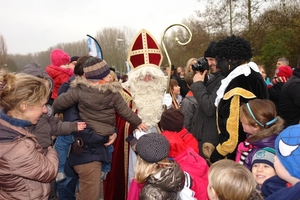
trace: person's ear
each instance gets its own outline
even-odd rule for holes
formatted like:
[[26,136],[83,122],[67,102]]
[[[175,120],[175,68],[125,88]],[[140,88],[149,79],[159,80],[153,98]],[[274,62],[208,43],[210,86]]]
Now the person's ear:
[[210,187],[211,193],[211,198],[213,198],[209,200],[218,200],[218,196],[217,196],[216,192],[213,187]]
[[24,103],[21,103],[20,106],[20,110],[23,112],[27,109],[28,105]]

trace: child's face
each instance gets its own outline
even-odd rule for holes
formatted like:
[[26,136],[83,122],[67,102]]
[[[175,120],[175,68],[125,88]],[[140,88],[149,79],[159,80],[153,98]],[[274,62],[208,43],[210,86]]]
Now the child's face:
[[112,82],[113,80],[112,76],[109,74],[107,76],[102,79],[104,81],[108,83]]
[[261,187],[264,181],[273,176],[276,175],[275,169],[269,165],[264,163],[255,163],[252,167],[252,173],[255,180],[257,184]]
[[172,90],[173,94],[175,95],[179,95],[180,93],[180,86],[176,85],[178,86],[174,86]]
[[244,132],[250,134],[250,135],[254,135],[258,133],[260,129],[260,127],[258,125],[254,126],[250,125],[246,119],[245,118],[241,118],[241,120],[240,120],[242,124]]
[[67,62],[66,64],[59,66],[62,68],[66,69],[70,69],[69,64]]

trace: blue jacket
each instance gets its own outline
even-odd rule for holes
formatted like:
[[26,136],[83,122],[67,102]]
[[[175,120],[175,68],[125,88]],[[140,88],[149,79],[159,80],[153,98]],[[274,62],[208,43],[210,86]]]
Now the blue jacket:
[[277,176],[273,176],[265,181],[263,184],[261,189],[264,196],[266,197],[265,200],[299,200],[300,198],[300,182],[291,187],[287,187],[285,181],[281,179]]

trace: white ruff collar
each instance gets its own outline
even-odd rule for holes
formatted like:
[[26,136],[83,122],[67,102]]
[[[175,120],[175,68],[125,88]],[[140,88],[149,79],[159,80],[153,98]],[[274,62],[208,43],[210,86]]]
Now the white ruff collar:
[[250,69],[251,67],[254,71],[259,72],[258,66],[253,62],[249,62],[249,63],[241,65],[237,67],[225,78],[221,81],[221,85],[217,92],[217,96],[215,100],[215,106],[217,107],[220,101],[223,97],[224,96],[224,92],[226,89],[228,85],[231,81],[233,79],[243,74],[246,76],[247,76],[251,73],[251,69]]

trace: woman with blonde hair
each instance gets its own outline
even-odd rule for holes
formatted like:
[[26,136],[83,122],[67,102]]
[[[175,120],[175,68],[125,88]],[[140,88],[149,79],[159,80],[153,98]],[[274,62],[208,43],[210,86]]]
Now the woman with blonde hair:
[[190,58],[187,62],[185,69],[185,74],[188,74],[189,72],[193,72],[192,67],[193,64],[197,63],[197,58]]
[[56,151],[52,147],[48,147],[47,154],[37,141],[36,136],[28,131],[28,127],[37,123],[43,113],[47,113],[47,109],[45,105],[48,99],[50,92],[49,87],[45,85],[44,81],[37,77],[21,73],[19,74],[12,73],[0,70],[0,105],[2,109],[0,112],[0,158],[0,199],[48,199],[50,191],[50,182],[54,180],[56,176],[58,168],[58,159]]
[[263,198],[260,192],[256,188],[256,183],[253,176],[249,170],[244,166],[233,161],[228,159],[224,159],[216,162],[212,164],[210,168],[208,177],[209,181],[208,189],[208,195],[210,200],[262,200]]

